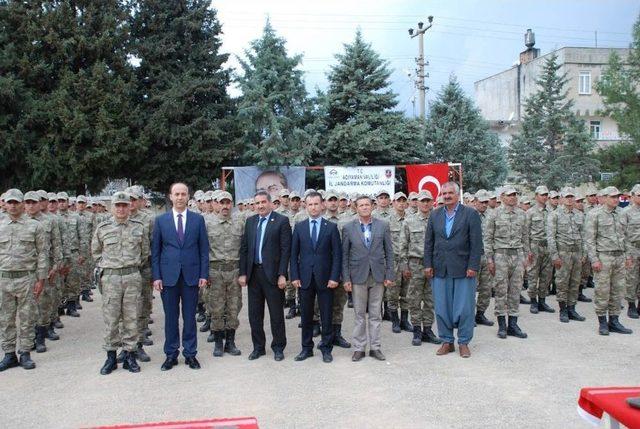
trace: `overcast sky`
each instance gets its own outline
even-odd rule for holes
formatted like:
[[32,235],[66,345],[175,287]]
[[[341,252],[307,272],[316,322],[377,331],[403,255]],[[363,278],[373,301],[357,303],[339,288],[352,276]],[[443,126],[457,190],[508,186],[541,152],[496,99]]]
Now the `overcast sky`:
[[595,46],[597,34],[597,47],[628,47],[631,40],[631,29],[640,12],[638,0],[574,0],[500,1],[493,0],[475,1],[380,0],[319,0],[315,1],[285,0],[212,0],[212,6],[217,9],[223,28],[223,51],[233,54],[229,66],[238,68],[234,55],[242,56],[250,41],[260,37],[267,16],[280,37],[285,37],[290,54],[304,54],[302,68],[305,72],[305,80],[308,91],[314,94],[315,88],[326,89],[328,68],[335,62],[334,55],[343,51],[343,44],[353,41],[357,27],[361,28],[365,39],[387,60],[394,71],[391,78],[392,88],[398,95],[398,108],[410,115],[414,114],[411,99],[416,95],[414,81],[418,41],[409,37],[407,30],[430,15],[434,17],[433,26],[425,35],[425,54],[428,62],[427,101],[432,100],[453,72],[467,93],[473,97],[473,82],[511,67],[524,47],[524,34],[529,27],[536,33],[536,48],[541,48],[541,54],[566,46]]

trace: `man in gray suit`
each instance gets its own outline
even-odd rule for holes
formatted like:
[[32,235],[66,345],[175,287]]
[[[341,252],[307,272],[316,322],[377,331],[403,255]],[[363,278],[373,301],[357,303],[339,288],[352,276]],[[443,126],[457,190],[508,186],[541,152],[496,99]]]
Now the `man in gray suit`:
[[476,277],[480,267],[480,261],[483,250],[481,220],[477,211],[473,208],[459,203],[459,186],[453,182],[446,182],[440,189],[445,204],[433,211],[429,219],[425,239],[424,262],[426,278],[433,278],[432,286],[439,337],[444,341],[436,355],[444,355],[454,351],[454,337],[453,331],[457,326],[460,355],[465,358],[471,357],[468,345],[472,338],[475,320],[475,309]]
[[368,309],[368,319],[370,355],[379,360],[386,360],[380,349],[381,307],[384,288],[393,286],[395,278],[392,243],[389,224],[385,221],[371,216],[372,208],[372,201],[370,197],[362,195],[356,199],[357,218],[345,224],[343,228],[343,277],[344,287],[347,292],[352,292],[355,312],[355,324],[353,336],[355,351],[352,357],[353,362],[359,361],[364,357],[367,343],[367,335],[365,322],[366,314]]

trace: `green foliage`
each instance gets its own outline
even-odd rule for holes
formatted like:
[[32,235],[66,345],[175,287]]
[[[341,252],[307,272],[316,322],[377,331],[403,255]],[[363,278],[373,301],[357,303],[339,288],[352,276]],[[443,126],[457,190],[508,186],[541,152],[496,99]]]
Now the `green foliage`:
[[594,145],[583,121],[579,120],[572,111],[573,102],[567,98],[566,86],[568,81],[566,74],[559,75],[560,65],[557,61],[557,54],[552,54],[545,62],[540,76],[536,82],[539,90],[528,98],[525,104],[525,111],[521,132],[514,136],[508,151],[508,158],[512,169],[519,173],[527,184],[534,186],[540,183],[544,183],[551,187],[558,188],[566,184],[578,185],[583,182],[592,180],[598,174],[598,163],[592,155]]
[[611,172],[618,173],[611,182],[602,183],[603,186],[613,185],[621,189],[625,189],[630,190],[635,184],[640,183],[640,143],[632,142],[622,142],[600,149],[597,153],[597,157],[601,164],[601,170],[604,172]]
[[426,127],[425,137],[429,154],[428,159],[432,162],[462,162],[464,184],[465,188],[474,191],[482,188],[491,189],[502,183],[506,175],[506,164],[503,152],[497,135],[489,130],[489,125],[482,117],[479,110],[474,104],[472,100],[464,94],[455,77],[451,77],[449,82],[441,91],[432,105]]

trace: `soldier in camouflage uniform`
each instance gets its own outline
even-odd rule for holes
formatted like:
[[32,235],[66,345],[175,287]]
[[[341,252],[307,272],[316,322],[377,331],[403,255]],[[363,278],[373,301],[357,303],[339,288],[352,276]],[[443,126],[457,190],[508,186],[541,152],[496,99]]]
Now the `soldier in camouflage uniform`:
[[91,263],[90,246],[90,241],[93,233],[94,214],[87,210],[87,198],[83,195],[79,195],[76,200],[77,209],[76,212],[81,220],[81,232],[83,239],[87,242],[87,246],[82,248],[86,251],[82,256],[84,260],[84,263],[78,267],[80,275],[81,293],[81,297],[82,301],[91,302],[93,301],[91,294],[91,277],[93,273],[93,264]]
[[[627,250],[627,256],[631,258],[631,266],[626,274],[626,292],[625,297],[628,304],[628,317],[635,319],[639,319],[638,308],[640,305],[640,184],[635,184],[631,191],[631,204],[623,210],[622,220],[625,226],[625,243]],[[635,304],[638,300],[638,305]]]
[[[394,194],[393,203],[393,211],[390,216],[389,221],[392,243],[394,251],[394,270],[396,273],[396,279],[392,287],[385,288],[384,293],[384,300],[388,305],[388,310],[392,323],[392,332],[399,333],[403,330],[411,332],[413,329],[408,319],[408,306],[406,297],[408,289],[409,279],[403,276],[404,267],[400,265],[400,250],[402,230],[407,216],[406,210],[407,206],[407,196],[402,192],[398,192]],[[401,312],[401,318],[398,314],[399,308]]]
[[47,242],[49,243],[48,254],[48,263],[49,269],[47,277],[44,282],[43,290],[36,302],[37,308],[35,324],[36,333],[35,342],[36,352],[41,353],[46,351],[45,339],[49,336],[49,329],[51,325],[51,317],[54,300],[53,292],[54,290],[49,284],[49,279],[54,279],[57,268],[62,263],[62,255],[60,238],[59,234],[54,236],[54,220],[41,212],[40,197],[36,191],[29,191],[24,196],[25,211],[30,218],[40,222],[47,237]]
[[[529,245],[529,236],[526,229],[525,213],[517,207],[517,190],[511,186],[505,186],[502,191],[502,205],[491,212],[486,220],[484,236],[484,247],[488,270],[495,276],[495,314],[498,320],[498,337],[503,339],[510,335],[525,339],[528,335],[522,331],[518,325],[520,290],[522,284],[526,255],[530,254]],[[505,319],[508,314],[508,328]]]
[[[478,278],[476,312],[475,321],[477,325],[494,326],[494,322],[487,319],[484,313],[489,306],[494,282],[494,278],[488,270],[486,257],[483,253],[481,257],[480,271],[478,273]],[[485,229],[485,223],[488,216],[488,204],[490,195],[488,191],[481,189],[475,195],[476,207],[481,219],[483,233]]]
[[401,232],[399,251],[400,259],[399,264],[402,268],[403,276],[409,280],[407,295],[407,300],[413,331],[412,345],[420,346],[422,342],[428,342],[434,344],[439,344],[443,341],[435,335],[431,327],[434,321],[434,304],[430,280],[425,276],[423,263],[424,257],[425,237],[427,225],[433,205],[433,197],[429,191],[423,190],[418,195],[418,212],[413,216],[406,218]]
[[407,215],[413,215],[417,213],[417,208],[418,202],[417,197],[418,193],[416,192],[410,192],[408,198],[408,202]]
[[238,316],[242,306],[242,295],[241,288],[238,283],[239,264],[239,252],[244,226],[243,220],[231,217],[231,209],[233,205],[231,194],[222,190],[217,196],[220,207],[220,213],[205,219],[205,223],[209,240],[209,281],[205,304],[211,316],[211,329],[214,345],[213,356],[222,357],[225,352],[237,357],[240,353],[235,344],[235,334],[239,324]]
[[548,294],[552,278],[552,266],[549,251],[546,233],[547,227],[547,220],[549,213],[546,206],[549,192],[546,186],[541,185],[536,188],[535,193],[535,198],[536,204],[526,212],[526,229],[529,236],[531,252],[528,256],[532,262],[528,270],[528,276],[527,280],[528,288],[528,294],[530,298],[530,312],[536,315],[539,311],[552,313],[556,312],[545,301]]
[[117,349],[121,344],[125,352],[123,367],[131,372],[139,372],[140,368],[136,360],[137,344],[139,336],[138,317],[140,306],[142,281],[140,270],[149,257],[150,244],[144,223],[129,218],[131,204],[129,195],[124,192],[116,192],[112,197],[112,218],[99,224],[92,240],[92,256],[101,271],[102,312],[105,324],[104,348],[107,352],[107,359],[99,372],[103,375],[109,374],[117,368],[116,353]]
[[578,296],[581,277],[582,263],[584,256],[583,248],[584,244],[582,239],[584,218],[582,213],[574,208],[574,202],[575,193],[572,188],[568,187],[562,190],[563,205],[548,215],[547,223],[547,234],[550,257],[556,270],[556,276],[557,298],[560,309],[559,317],[561,322],[566,323],[570,320],[585,321],[584,317],[580,316],[575,309]]
[[388,192],[384,190],[380,190],[375,194],[377,206],[375,210],[373,210],[372,215],[379,218],[384,220],[389,221],[392,213],[391,206],[391,201],[390,196]]
[[[23,193],[16,189],[11,189],[3,194],[7,213],[0,218],[0,340],[5,355],[0,364],[0,372],[19,365],[26,369],[35,369],[35,364],[31,359],[30,352],[34,346],[36,317],[37,311],[36,302],[44,287],[44,281],[48,275],[49,245],[48,237],[41,223],[24,215]],[[18,344],[19,360],[16,354],[16,342]],[[16,319],[20,321],[16,330]]]
[[[583,251],[583,255],[581,271],[581,278],[578,297],[578,302],[592,302],[592,300],[583,294],[583,290],[588,286],[591,272],[589,260],[586,251]],[[576,190],[575,201],[575,209],[581,212],[583,219],[586,218],[584,200],[585,202],[585,197],[581,193]],[[584,242],[584,227],[583,229],[583,244]]]
[[[619,322],[620,306],[624,295],[625,279],[625,267],[630,268],[633,262],[631,257],[625,261],[625,232],[621,214],[617,207],[620,192],[614,186],[605,188],[602,192],[604,199],[604,205],[599,209],[590,211],[586,218],[585,233],[586,249],[593,268],[595,285],[594,302],[596,314],[598,318],[600,335],[607,335],[611,332],[630,334],[631,330],[626,328]],[[607,313],[610,318],[607,323]]]

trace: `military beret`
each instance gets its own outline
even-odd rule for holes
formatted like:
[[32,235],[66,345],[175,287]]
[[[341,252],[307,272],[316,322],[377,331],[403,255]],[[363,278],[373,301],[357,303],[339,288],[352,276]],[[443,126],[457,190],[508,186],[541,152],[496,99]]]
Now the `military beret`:
[[25,193],[23,199],[25,201],[34,201],[39,202],[40,200],[40,198],[37,191],[29,191]]
[[8,190],[3,194],[3,199],[5,202],[14,201],[19,202],[23,202],[24,200],[24,196],[22,192],[18,189],[13,188]]
[[57,195],[57,199],[60,200],[64,200],[68,201],[69,199],[69,197],[67,193],[65,192],[59,192]]
[[128,193],[121,191],[114,193],[111,198],[112,205],[113,204],[120,204],[124,203],[130,205],[131,203],[130,199],[131,197]]

